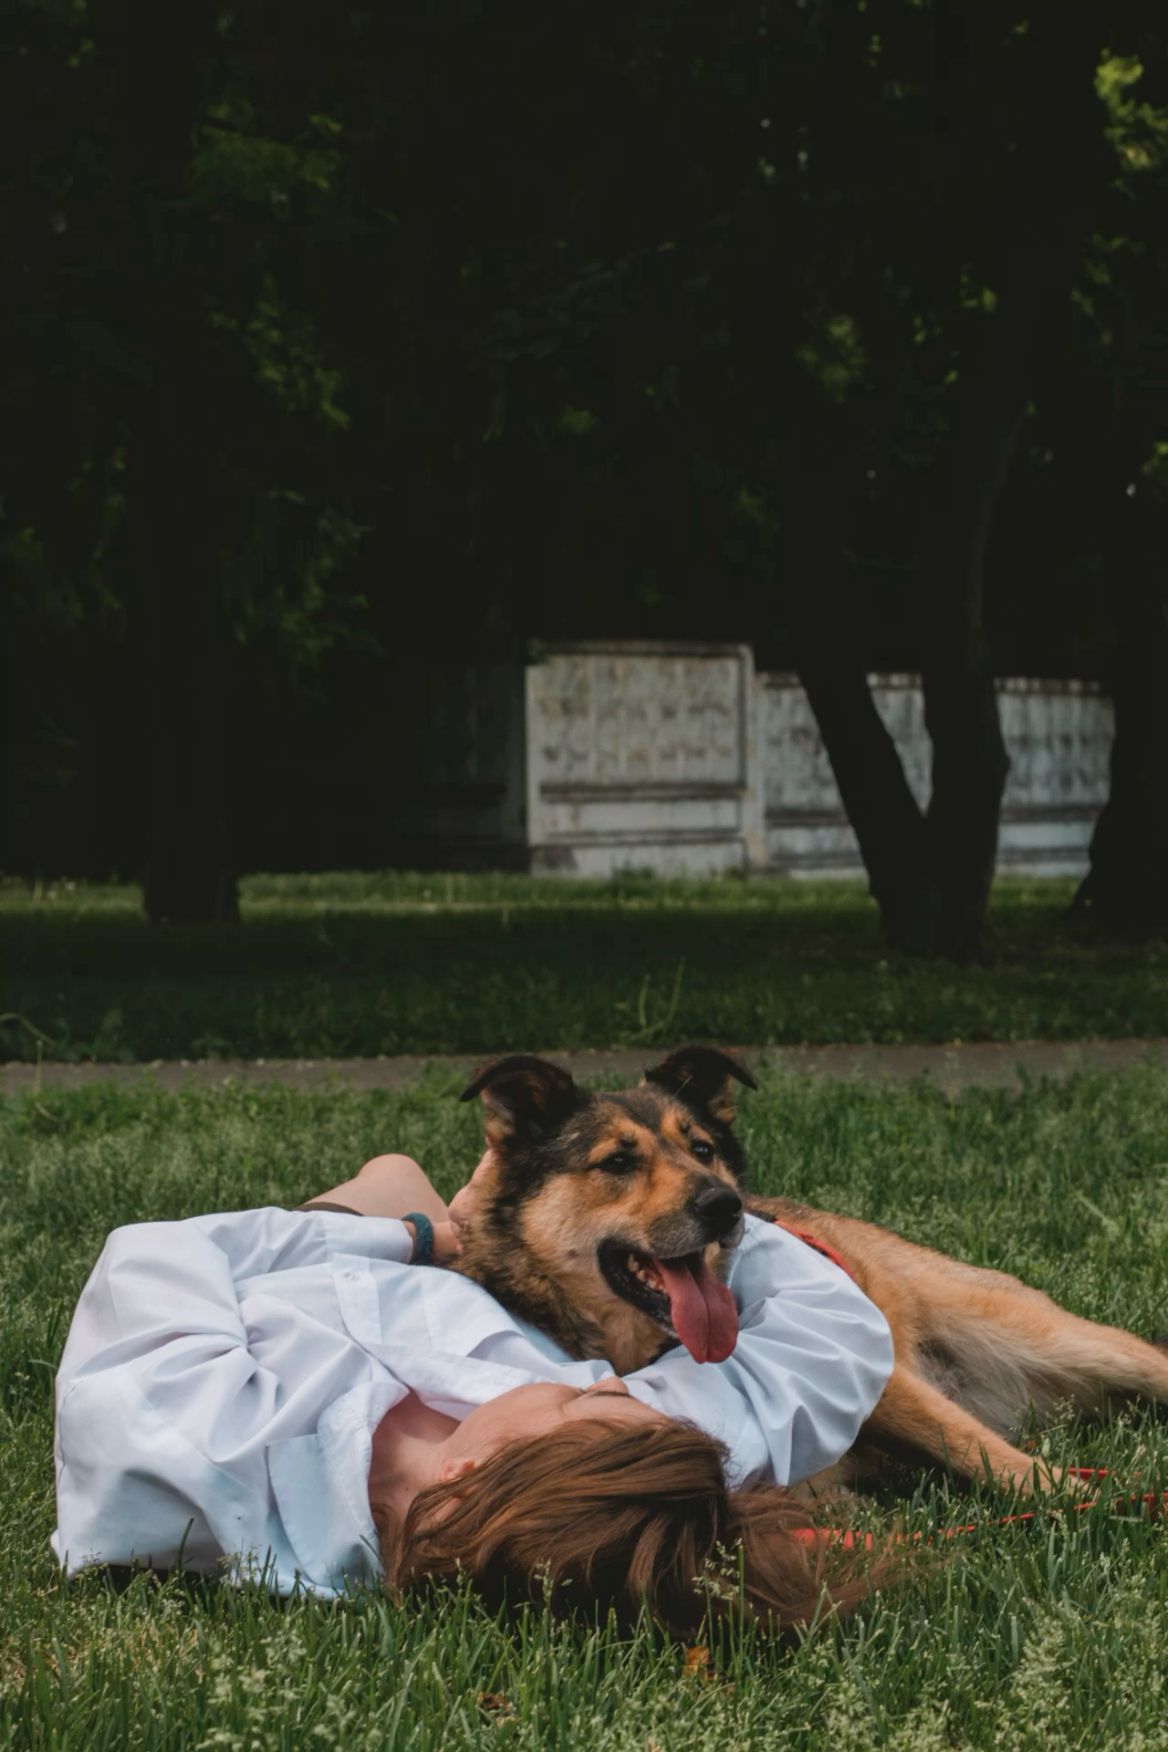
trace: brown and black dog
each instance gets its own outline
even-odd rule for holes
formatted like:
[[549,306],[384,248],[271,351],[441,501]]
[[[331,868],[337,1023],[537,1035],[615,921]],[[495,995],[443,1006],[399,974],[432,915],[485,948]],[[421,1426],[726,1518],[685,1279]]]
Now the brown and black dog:
[[738,1323],[733,1300],[721,1280],[747,1211],[783,1224],[835,1254],[889,1321],[896,1365],[844,1473],[856,1478],[875,1471],[873,1450],[918,1463],[940,1463],[967,1477],[984,1472],[1026,1490],[1037,1483],[1034,1460],[1011,1442],[1031,1410],[1041,1419],[1065,1402],[1088,1414],[1133,1397],[1168,1403],[1168,1353],[1123,1330],[1080,1319],[1006,1273],[961,1263],[875,1226],[782,1199],[746,1197],[744,1153],[732,1130],[734,1083],[757,1086],[739,1059],[713,1048],[690,1046],[648,1070],[641,1086],[612,1093],[582,1092],[567,1071],[532,1056],[510,1056],[485,1067],[461,1099],[482,1098],[490,1157],[474,1216],[464,1232],[460,1268],[578,1357],[606,1357],[621,1373],[637,1368],[678,1340],[700,1361],[722,1361],[734,1348]]

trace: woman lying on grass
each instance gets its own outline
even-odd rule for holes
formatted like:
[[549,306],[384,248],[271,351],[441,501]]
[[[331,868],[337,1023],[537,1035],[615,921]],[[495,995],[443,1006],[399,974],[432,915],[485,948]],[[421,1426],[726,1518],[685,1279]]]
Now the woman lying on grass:
[[[266,1209],[128,1226],[111,1234],[75,1312],[57,1380],[57,1557],[71,1575],[92,1562],[259,1576],[274,1590],[341,1594],[348,1583],[380,1577],[396,1596],[418,1579],[468,1573],[487,1599],[548,1596],[576,1610],[614,1607],[626,1619],[646,1607],[664,1627],[683,1635],[742,1594],[747,1611],[781,1629],[811,1619],[825,1594],[815,1546],[797,1535],[807,1516],[783,1488],[839,1460],[879,1396],[892,1366],[891,1341],[883,1317],[850,1280],[811,1252],[777,1295],[745,1257],[728,1280],[742,1311],[741,1339],[729,1363],[699,1365],[679,1349],[623,1381],[568,1356],[456,1272],[429,1269],[457,1258],[457,1226],[419,1167],[405,1156],[383,1156],[299,1211]],[[867,1591],[859,1568],[835,1575],[827,1596],[844,1607]]]

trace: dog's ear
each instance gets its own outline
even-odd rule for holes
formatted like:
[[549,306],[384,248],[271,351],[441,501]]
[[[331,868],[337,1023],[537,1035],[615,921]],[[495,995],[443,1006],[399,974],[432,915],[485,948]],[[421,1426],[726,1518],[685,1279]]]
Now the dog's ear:
[[724,1125],[732,1124],[734,1116],[733,1083],[737,1082],[751,1089],[758,1088],[754,1077],[737,1057],[725,1051],[699,1045],[690,1045],[677,1050],[660,1063],[644,1072],[645,1080],[660,1087],[706,1113]]
[[534,1143],[549,1135],[581,1102],[582,1096],[569,1072],[533,1055],[512,1055],[486,1065],[459,1097],[463,1102],[482,1096],[487,1142],[495,1149]]

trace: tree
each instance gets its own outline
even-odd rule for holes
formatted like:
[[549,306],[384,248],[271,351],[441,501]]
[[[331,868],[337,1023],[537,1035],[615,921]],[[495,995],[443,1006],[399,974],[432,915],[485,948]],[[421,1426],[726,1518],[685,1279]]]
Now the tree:
[[1076,908],[1101,930],[1135,939],[1168,931],[1168,574],[1163,559],[1168,522],[1168,446],[1163,388],[1168,352],[1163,316],[1168,285],[1161,237],[1168,205],[1168,44],[1161,29],[1144,29],[1143,43],[1148,65],[1135,58],[1112,57],[1101,81],[1117,161],[1109,223],[1095,243],[1095,271],[1084,313],[1090,322],[1087,340],[1097,390],[1091,431],[1078,450],[1079,493],[1095,504],[1107,553],[1108,596],[1113,610],[1109,679],[1115,710],[1110,793],[1092,838],[1089,871],[1076,896]]
[[[889,941],[900,947],[970,958],[983,955],[986,908],[995,864],[999,812],[1008,766],[1000,731],[983,606],[985,570],[998,508],[1036,387],[1043,337],[1049,327],[1061,329],[1107,166],[1094,78],[1102,44],[1095,12],[1030,8],[1025,16],[942,0],[926,15],[934,37],[926,110],[883,102],[873,107],[872,127],[914,127],[928,149],[928,168],[913,192],[921,199],[915,232],[886,253],[899,284],[914,287],[917,322],[940,327],[948,357],[940,427],[920,479],[924,506],[917,549],[918,644],[927,726],[933,745],[932,796],[922,818],[854,662],[835,662],[836,638],[823,614],[810,621],[801,668],[860,845]],[[946,211],[957,208],[962,224],[945,226]]]
[[[1027,555],[1065,513],[1062,462],[1093,418],[1060,384],[1120,381],[1116,313],[1139,278],[1132,257],[1099,241],[1133,236],[1148,253],[1162,212],[1134,172],[1115,211],[1115,113],[1095,100],[1100,8],[919,0],[704,1],[666,7],[511,4],[450,14],[417,0],[389,9],[188,8],[179,32],[125,0],[71,13],[31,0],[28,155],[3,167],[18,215],[17,316],[0,393],[25,442],[3,478],[25,651],[44,650],[12,670],[24,751],[75,798],[93,775],[146,770],[132,814],[150,819],[150,910],[159,917],[231,916],[233,834],[273,711],[285,740],[292,670],[332,689],[300,751],[320,767],[316,804],[329,800],[331,767],[398,739],[382,701],[399,695],[420,712],[432,653],[596,631],[752,638],[769,665],[799,663],[893,943],[979,955],[1004,771],[992,686],[991,643],[1017,603],[1052,665],[1084,646],[1056,584]],[[922,670],[935,755],[932,802],[919,810],[867,689],[866,670],[890,664]],[[378,671],[329,655],[358,623],[387,653]],[[1162,432],[1143,414],[1124,453],[1137,471]],[[1136,33],[1121,4],[1106,25],[1121,45]],[[1098,544],[1106,567],[1121,537],[1109,528]],[[1151,330],[1163,304],[1139,295]],[[129,818],[123,801],[92,819]]]
[[330,179],[337,167],[330,118],[316,110],[302,72],[317,63],[291,21],[283,28],[290,60],[302,70],[291,127],[259,79],[274,18],[260,6],[230,20],[214,5],[189,5],[178,20],[131,0],[97,0],[81,12],[29,5],[24,43],[34,119],[27,162],[9,169],[18,216],[15,332],[43,343],[32,369],[20,358],[6,384],[10,414],[26,435],[26,452],[6,470],[9,558],[22,577],[26,618],[55,595],[71,601],[73,622],[94,622],[96,604],[119,625],[128,652],[119,679],[135,693],[120,761],[140,776],[136,804],[147,913],[156,923],[235,919],[233,712],[241,687],[240,651],[275,638],[294,667],[330,641],[328,575],[356,534],[344,504],[343,472],[325,453],[346,422],[309,316],[288,303],[282,285],[337,228]]
[[1090,869],[1076,895],[1076,907],[1105,932],[1137,940],[1153,935],[1168,935],[1168,583],[1157,555],[1162,552],[1166,526],[1162,507],[1153,507],[1148,515],[1134,511],[1125,575],[1117,583],[1117,637],[1111,685],[1115,711],[1115,731],[1110,764],[1110,794],[1096,825],[1090,848]]

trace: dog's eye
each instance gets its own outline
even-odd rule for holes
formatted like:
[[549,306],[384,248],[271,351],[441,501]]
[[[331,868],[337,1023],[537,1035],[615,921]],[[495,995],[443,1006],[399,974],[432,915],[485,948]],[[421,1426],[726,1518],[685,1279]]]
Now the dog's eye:
[[601,1161],[600,1166],[607,1172],[617,1174],[623,1174],[631,1172],[637,1165],[636,1158],[630,1153],[626,1151],[618,1151]]
[[701,1163],[706,1164],[714,1160],[715,1152],[711,1142],[704,1139],[697,1138],[692,1140],[691,1147],[692,1152]]

